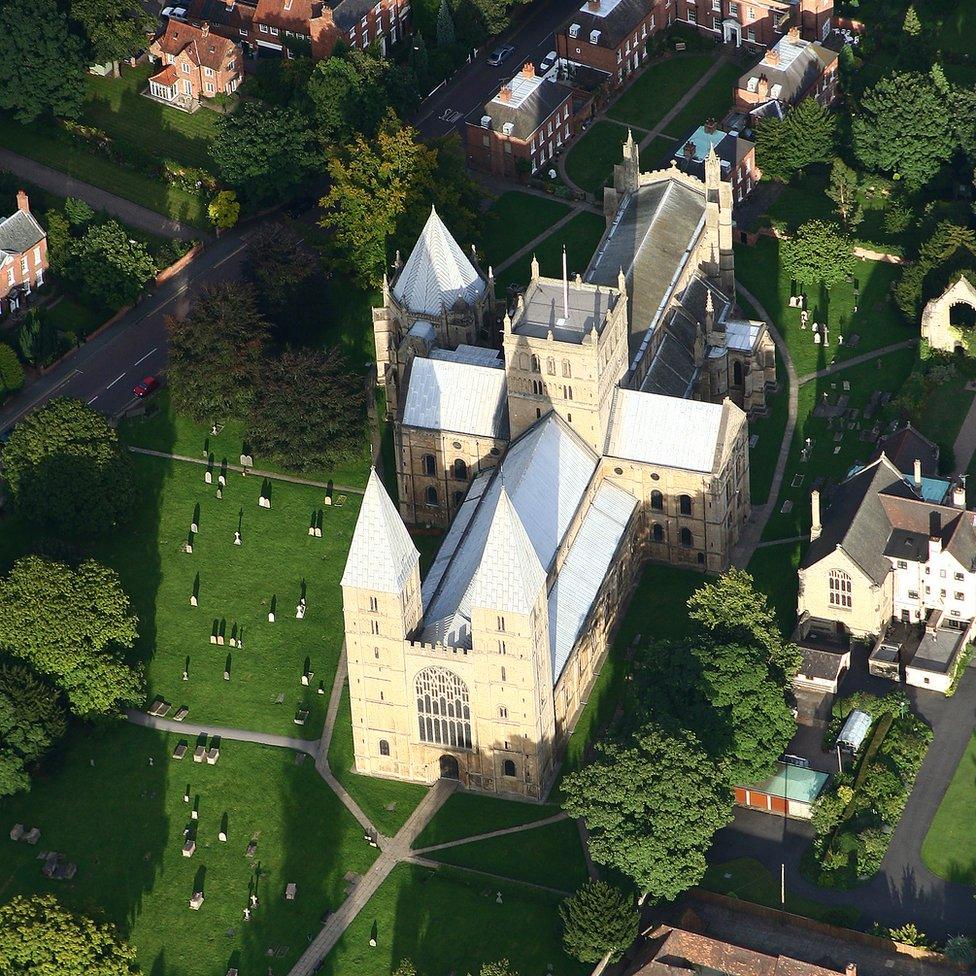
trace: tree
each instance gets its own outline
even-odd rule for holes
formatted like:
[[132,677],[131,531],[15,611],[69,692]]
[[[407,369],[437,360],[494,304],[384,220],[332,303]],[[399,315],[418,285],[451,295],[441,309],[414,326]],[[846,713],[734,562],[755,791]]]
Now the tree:
[[48,256],[51,269],[60,275],[64,273],[70,257],[73,240],[69,221],[65,214],[58,210],[50,209],[45,213],[43,222],[47,232],[48,244]]
[[946,940],[943,953],[951,962],[969,969],[976,963],[976,949],[972,939],[964,935],[957,935]]
[[0,975],[5,976],[45,976],[56,973],[60,976],[128,976],[137,972],[135,950],[119,938],[114,926],[97,923],[89,918],[69,912],[51,895],[40,895],[27,898],[18,895],[0,908]]
[[90,559],[76,567],[30,555],[15,562],[8,576],[0,581],[0,647],[51,679],[66,695],[73,712],[84,718],[113,713],[123,705],[134,704],[142,695],[142,675],[126,665],[122,653],[133,646],[136,638],[136,620],[116,572]]
[[98,64],[112,63],[114,76],[119,74],[119,61],[130,56],[139,49],[145,47],[147,34],[153,30],[155,23],[137,3],[126,0],[70,0],[70,16],[81,25],[88,39],[91,60]]
[[82,237],[73,243],[68,270],[69,277],[78,283],[83,295],[90,301],[105,308],[116,309],[135,302],[145,285],[156,274],[157,266],[143,243],[130,239],[126,230],[115,219],[90,226]]
[[846,279],[853,273],[855,266],[852,243],[844,234],[840,226],[832,222],[812,220],[801,225],[793,236],[783,241],[781,245],[784,266],[794,279],[811,286],[822,282],[828,289]]
[[589,831],[590,851],[593,859],[630,877],[642,892],[656,899],[671,900],[701,880],[707,867],[705,858],[715,832],[732,820],[732,793],[728,784],[709,760],[695,736],[681,730],[671,733],[650,722],[623,744],[611,742],[597,744],[597,757],[591,764],[565,777],[563,807],[571,816],[583,818]]
[[58,534],[79,537],[103,533],[124,521],[130,513],[133,490],[129,456],[120,445],[116,433],[103,416],[77,400],[57,397],[26,416],[16,425],[4,450],[5,477],[18,512],[35,524]]
[[851,230],[863,220],[863,212],[858,197],[860,178],[857,172],[842,161],[839,157],[832,163],[826,195],[832,200],[845,228]]
[[18,122],[29,123],[46,114],[74,118],[80,114],[85,92],[85,67],[80,40],[70,33],[67,19],[54,0],[7,0],[0,8],[0,110],[11,111]]
[[512,968],[507,957],[493,962],[483,963],[479,970],[479,976],[519,976],[518,972]]
[[269,106],[256,102],[244,102],[235,114],[218,117],[216,136],[211,146],[211,153],[223,180],[253,202],[264,205],[284,199],[311,174],[316,164],[313,134],[304,115],[294,108]]
[[19,390],[23,386],[24,378],[24,370],[15,352],[8,344],[0,342],[0,399]]
[[323,284],[318,254],[306,245],[302,236],[290,221],[280,220],[262,224],[251,237],[245,273],[254,286],[260,311],[269,320],[274,340],[282,345],[292,342],[301,344],[306,338],[310,316],[322,314],[321,295]]
[[320,224],[331,232],[338,259],[362,285],[375,285],[381,279],[387,260],[386,252],[387,240],[397,230],[397,223],[419,186],[429,186],[436,164],[436,152],[416,141],[416,130],[403,124],[390,112],[384,120],[374,140],[367,140],[360,136],[340,155],[330,161],[328,168],[332,183],[330,193],[320,201],[325,212]]
[[317,62],[307,85],[307,94],[314,108],[314,118],[319,136],[324,143],[345,143],[356,130],[356,121],[359,114],[358,104],[362,88],[360,76],[348,58],[334,56]]
[[833,150],[836,137],[836,117],[813,98],[805,98],[789,111],[783,120],[771,119],[763,120],[757,128],[757,164],[764,174],[772,178],[787,181],[812,164],[829,160]]
[[301,470],[316,467],[330,467],[356,453],[362,448],[365,419],[366,396],[362,380],[351,371],[339,351],[291,350],[266,361],[254,399],[248,431],[251,442],[257,451],[285,466]]
[[852,121],[853,148],[858,159],[868,168],[885,172],[904,180],[910,188],[919,188],[933,178],[952,154],[957,142],[949,104],[937,88],[931,76],[915,72],[896,73],[882,79],[864,93]]
[[453,20],[447,0],[441,0],[436,21],[436,38],[438,47],[445,47],[453,45],[456,40]]
[[0,797],[30,788],[25,766],[40,758],[66,731],[67,726],[65,709],[60,695],[22,663],[0,662]]
[[914,5],[909,5],[906,11],[903,23],[903,30],[905,34],[912,38],[917,37],[921,32],[922,26]]
[[93,208],[85,201],[77,198],[67,197],[64,203],[64,213],[72,227],[81,227],[91,222],[95,215]]
[[17,336],[18,347],[25,362],[36,366],[43,365],[53,358],[57,351],[57,330],[39,308],[30,308],[20,324]]
[[268,324],[258,310],[253,286],[237,282],[225,282],[213,285],[201,292],[188,317],[184,319],[167,318],[170,347],[168,376],[173,404],[177,411],[202,422],[222,421],[231,418],[243,419],[247,417],[260,378],[264,349],[268,336]]
[[409,958],[405,958],[400,960],[397,968],[393,971],[392,976],[418,976],[416,968]]
[[232,228],[238,221],[241,208],[235,192],[230,190],[219,191],[208,206],[208,217],[218,230]]
[[590,880],[560,905],[559,911],[563,926],[563,944],[568,955],[584,963],[596,963],[609,953],[611,962],[617,962],[637,937],[639,914],[630,895],[605,882]]

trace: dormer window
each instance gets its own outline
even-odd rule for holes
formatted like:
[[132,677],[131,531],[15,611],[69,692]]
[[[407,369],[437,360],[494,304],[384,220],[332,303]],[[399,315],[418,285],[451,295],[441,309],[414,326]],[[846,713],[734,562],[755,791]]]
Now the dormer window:
[[580,25],[575,23],[570,25],[569,32],[569,37],[574,38],[578,38],[580,30]]

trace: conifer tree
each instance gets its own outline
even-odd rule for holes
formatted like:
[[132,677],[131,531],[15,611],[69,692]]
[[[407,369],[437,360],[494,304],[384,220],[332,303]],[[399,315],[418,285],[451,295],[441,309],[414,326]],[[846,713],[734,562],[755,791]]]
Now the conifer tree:
[[437,43],[439,47],[446,47],[454,44],[456,40],[455,30],[452,15],[447,0],[441,0],[440,6],[437,17],[436,26]]

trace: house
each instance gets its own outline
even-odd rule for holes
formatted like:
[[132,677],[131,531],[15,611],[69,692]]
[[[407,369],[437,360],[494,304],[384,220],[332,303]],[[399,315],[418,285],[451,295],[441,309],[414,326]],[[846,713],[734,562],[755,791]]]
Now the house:
[[735,786],[735,799],[737,804],[746,808],[793,818],[808,820],[812,817],[814,803],[824,788],[829,778],[829,774],[808,767],[780,761],[771,777],[762,783],[754,786]]
[[816,40],[802,40],[798,28],[791,28],[786,35],[766,51],[762,59],[739,78],[734,96],[735,108],[756,118],[771,116],[782,118],[789,108],[805,98],[815,98],[821,105],[828,106],[835,102],[838,92],[839,53]]
[[641,953],[641,962],[629,971],[629,976],[672,976],[695,973],[713,976],[813,976],[857,976],[857,966],[850,962],[842,972],[781,955],[775,956],[745,948],[701,934],[665,925],[647,933],[647,941]]
[[[811,542],[799,569],[798,614],[837,624],[853,637],[872,641],[873,648],[869,662],[873,671],[922,687],[944,691],[951,682],[962,649],[971,636],[976,615],[976,513],[967,510],[963,486],[924,472],[920,457],[909,475],[892,462],[883,447],[877,459],[856,469],[833,491],[827,511],[822,512],[819,492],[813,492]],[[912,440],[922,438],[913,431]]]
[[17,194],[17,211],[0,221],[0,316],[16,311],[26,304],[31,294],[43,285],[45,272],[48,266],[46,233],[30,211],[28,195],[21,189]]
[[[830,32],[834,0],[674,0],[677,19],[697,28],[700,32],[713,35],[723,43],[767,48],[773,46],[792,26],[807,40],[824,40]],[[664,7],[668,9],[672,0],[667,0]]]
[[497,95],[482,107],[472,113],[465,124],[465,139],[468,163],[474,168],[505,177],[533,173],[551,161],[569,139],[573,131],[573,90],[560,82],[543,78],[536,74],[534,65],[530,62],[525,64],[519,73],[501,87]]
[[711,122],[707,122],[694,131],[687,139],[680,143],[674,157],[676,165],[682,170],[703,180],[705,161],[709,151],[713,148],[720,161],[722,179],[731,182],[735,204],[743,202],[761,178],[761,172],[756,165],[755,144],[734,130],[724,131]]
[[555,37],[557,53],[561,61],[587,66],[608,75],[610,90],[617,89],[646,62],[648,56],[647,41],[665,22],[665,9],[661,0],[647,3],[642,0],[588,0],[585,4],[556,31]]
[[199,27],[207,24],[212,32],[240,44],[245,54],[250,53],[254,47],[252,40],[253,20],[256,9],[256,0],[235,0],[231,3],[224,0],[186,0],[184,6],[187,12],[182,19]]
[[164,32],[153,41],[149,49],[150,55],[164,67],[150,78],[148,94],[153,98],[186,111],[194,111],[202,98],[211,98],[218,94],[233,94],[243,78],[243,51],[238,43],[211,31],[208,23],[199,26],[169,17]]

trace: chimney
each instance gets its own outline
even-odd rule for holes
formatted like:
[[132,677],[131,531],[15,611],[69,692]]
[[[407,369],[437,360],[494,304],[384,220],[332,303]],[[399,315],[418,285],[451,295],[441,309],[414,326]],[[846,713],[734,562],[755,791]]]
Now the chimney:
[[588,0],[587,9],[591,12],[599,12],[601,5],[601,0]]
[[210,26],[208,22],[204,22],[201,27],[201,34],[203,38],[208,38],[210,31]]
[[800,36],[799,27],[793,26],[788,29],[787,38],[792,45],[798,43]]
[[929,518],[930,523],[929,538],[929,559],[931,560],[942,551],[942,535],[941,516],[939,512],[932,511]]
[[686,160],[690,161],[694,160],[696,152],[695,142],[689,141],[683,146],[683,154]]
[[952,491],[952,505],[957,508],[965,510],[966,506],[966,493],[964,479],[954,484]]
[[857,976],[857,966],[854,962],[849,962],[845,968],[845,976]]
[[916,489],[921,489],[922,484],[921,461],[917,457],[914,461],[914,474],[913,478]]
[[771,48],[766,51],[763,59],[765,63],[774,66],[778,66],[780,62],[779,52],[775,48]]
[[706,121],[704,125],[704,130],[706,134],[712,134],[716,131],[717,125],[716,121],[713,118]]
[[526,62],[523,67],[521,73],[524,78],[530,79],[535,77],[535,68],[533,62]]
[[766,74],[761,74],[758,80],[757,87],[757,95],[761,101],[769,97],[769,83]]
[[19,211],[29,212],[29,198],[25,190],[19,190],[16,195],[17,205]]
[[815,541],[820,537],[822,530],[820,504],[820,494],[818,490],[814,490],[811,494],[811,507],[812,513],[811,536],[811,541]]
[[499,91],[498,97],[501,102],[510,102],[512,95],[511,87],[505,84]]

